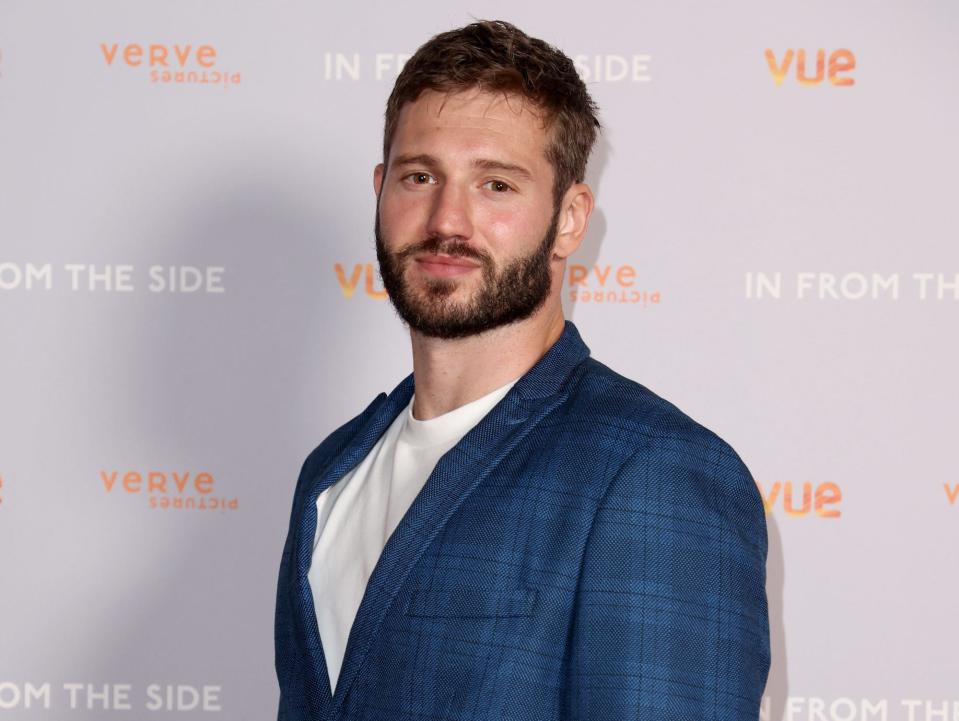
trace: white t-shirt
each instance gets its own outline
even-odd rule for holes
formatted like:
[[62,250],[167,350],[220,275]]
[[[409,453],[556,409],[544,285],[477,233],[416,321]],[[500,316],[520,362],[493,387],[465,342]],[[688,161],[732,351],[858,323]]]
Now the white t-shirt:
[[401,412],[360,463],[340,480],[319,494],[317,501],[317,526],[309,578],[331,686],[335,690],[350,631],[371,574],[388,539],[420,491],[439,460],[501,400],[515,383],[517,379],[480,398],[433,419],[421,421],[412,417],[412,402]]

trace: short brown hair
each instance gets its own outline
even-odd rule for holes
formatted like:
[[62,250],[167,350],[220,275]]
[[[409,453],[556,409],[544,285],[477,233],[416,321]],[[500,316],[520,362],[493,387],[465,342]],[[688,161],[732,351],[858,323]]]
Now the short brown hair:
[[554,169],[553,201],[558,206],[563,194],[572,184],[583,180],[588,158],[600,127],[597,117],[598,110],[569,57],[543,41],[529,36],[506,21],[479,21],[461,28],[438,34],[421,46],[405,65],[398,77],[387,103],[384,132],[383,161],[387,163],[401,108],[404,104],[415,101],[424,90],[455,92],[476,87],[488,91],[518,94],[532,101],[543,115],[544,126],[550,134],[545,155]]

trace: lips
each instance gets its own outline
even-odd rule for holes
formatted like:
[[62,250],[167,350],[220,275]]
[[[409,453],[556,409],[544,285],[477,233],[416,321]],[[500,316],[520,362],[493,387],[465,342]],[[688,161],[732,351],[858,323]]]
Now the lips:
[[423,254],[415,257],[414,259],[418,267],[428,274],[445,277],[453,277],[463,275],[479,268],[479,264],[468,258],[444,255]]

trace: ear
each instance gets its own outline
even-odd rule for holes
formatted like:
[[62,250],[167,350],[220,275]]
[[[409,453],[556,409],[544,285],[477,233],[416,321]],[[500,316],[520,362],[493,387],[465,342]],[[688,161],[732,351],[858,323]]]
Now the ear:
[[560,205],[560,211],[557,229],[557,236],[553,251],[553,258],[565,259],[577,249],[585,236],[588,226],[589,219],[594,208],[595,200],[590,187],[584,183],[575,183],[567,190]]
[[380,163],[375,166],[373,179],[374,191],[377,197],[379,197],[384,176],[385,168],[384,163]]

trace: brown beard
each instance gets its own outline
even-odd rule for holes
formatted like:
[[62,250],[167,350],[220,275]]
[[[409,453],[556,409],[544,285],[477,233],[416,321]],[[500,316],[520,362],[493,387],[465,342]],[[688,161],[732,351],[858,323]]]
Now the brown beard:
[[[446,339],[461,338],[477,334],[530,317],[545,302],[551,287],[550,263],[557,232],[559,213],[555,212],[551,223],[538,247],[529,255],[510,260],[498,273],[491,255],[466,243],[430,238],[410,245],[394,254],[386,250],[380,226],[378,203],[374,228],[380,276],[391,301],[401,319],[411,328],[426,336]],[[424,253],[441,254],[474,260],[481,265],[483,284],[474,297],[462,305],[449,302],[449,297],[459,285],[459,280],[438,278],[426,280],[423,291],[411,290],[404,277],[405,271],[414,256]]]

